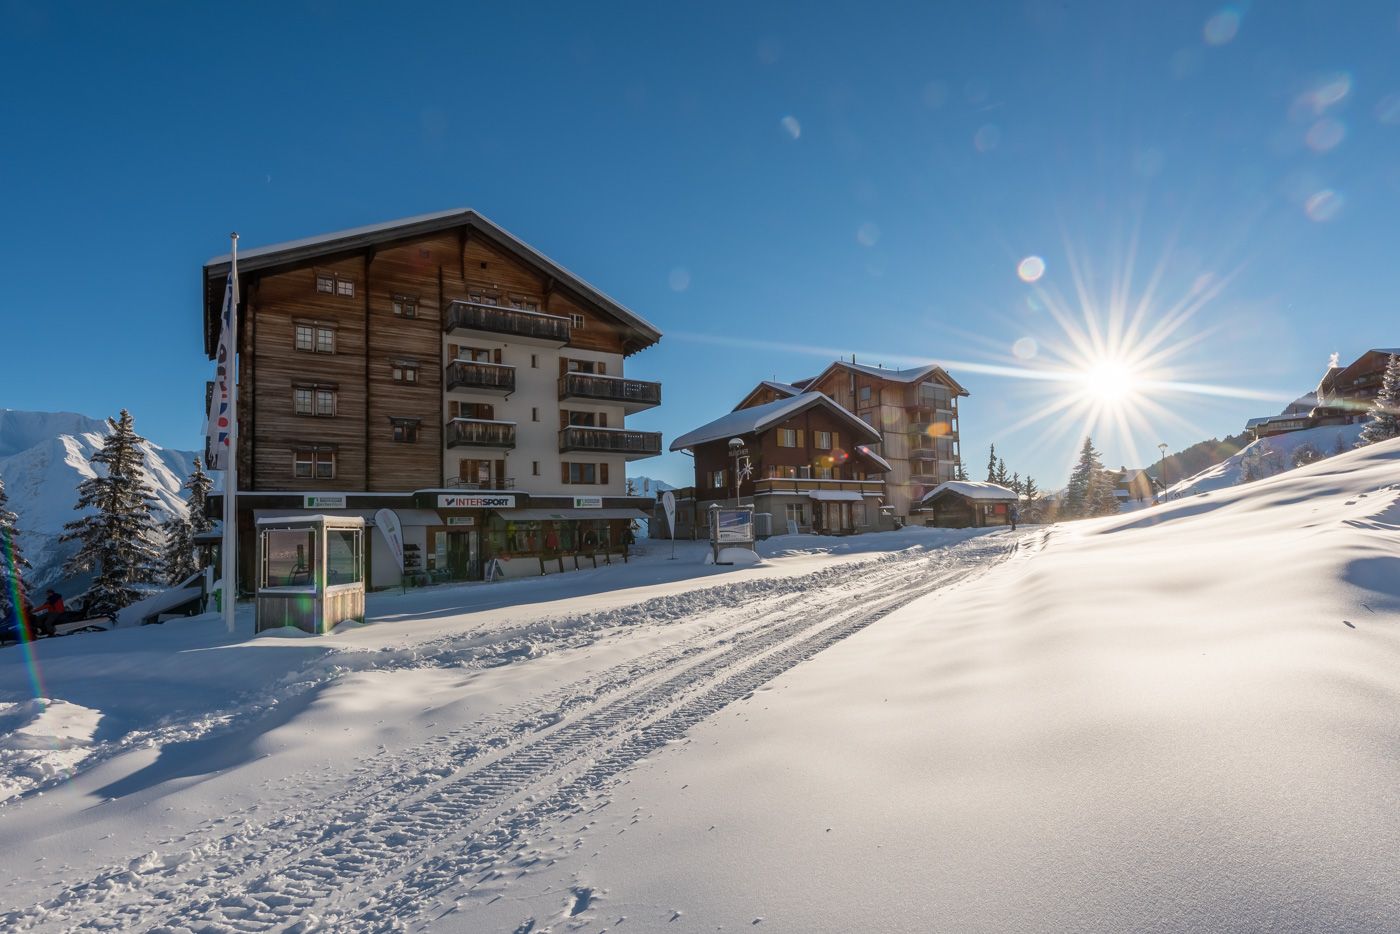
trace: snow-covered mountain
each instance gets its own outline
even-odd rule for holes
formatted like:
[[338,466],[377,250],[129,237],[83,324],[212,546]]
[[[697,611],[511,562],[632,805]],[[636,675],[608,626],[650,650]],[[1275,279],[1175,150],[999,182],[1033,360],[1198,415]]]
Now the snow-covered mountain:
[[[97,474],[90,460],[110,430],[105,421],[75,413],[31,412],[0,408],[0,473],[13,511],[18,515],[21,547],[34,569],[25,576],[31,592],[57,585],[62,593],[78,592],[84,582],[63,580],[61,568],[76,546],[57,541],[64,524],[81,515],[74,510],[79,482]],[[182,484],[191,471],[195,452],[172,450],[148,443],[143,454],[146,479],[156,500],[158,520],[186,509]]]
[[667,490],[678,489],[675,486],[664,481],[645,476],[628,477],[635,489],[636,495],[649,496],[654,496]]
[[1359,438],[1363,424],[1315,427],[1253,441],[1237,453],[1173,485],[1165,491],[1165,499],[1175,499],[1225,488],[1246,482],[1247,478],[1263,479],[1294,468],[1294,457],[1299,448],[1309,445],[1325,457],[1351,450]]

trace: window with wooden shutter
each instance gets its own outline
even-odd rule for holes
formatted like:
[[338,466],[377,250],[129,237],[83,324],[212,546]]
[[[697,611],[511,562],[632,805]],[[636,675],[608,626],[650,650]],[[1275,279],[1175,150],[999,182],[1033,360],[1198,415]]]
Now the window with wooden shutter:
[[609,465],[606,463],[602,463],[598,465],[599,483],[604,484],[608,483],[608,477]]
[[608,427],[608,418],[607,413],[598,413],[598,427],[604,428]]
[[804,429],[796,429],[796,446],[800,448],[804,447]]
[[493,352],[493,362],[499,365],[502,361],[502,350],[499,348],[495,348]]
[[570,464],[566,462],[561,462],[561,483],[566,484],[570,484]]

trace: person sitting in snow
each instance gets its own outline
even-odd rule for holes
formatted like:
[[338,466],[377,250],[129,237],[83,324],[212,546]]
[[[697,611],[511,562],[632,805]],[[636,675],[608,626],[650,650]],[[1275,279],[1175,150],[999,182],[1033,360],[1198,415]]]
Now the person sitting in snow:
[[51,589],[46,593],[46,602],[31,612],[34,614],[30,616],[33,626],[37,627],[43,635],[52,636],[56,634],[55,625],[65,611],[63,599],[55,590]]

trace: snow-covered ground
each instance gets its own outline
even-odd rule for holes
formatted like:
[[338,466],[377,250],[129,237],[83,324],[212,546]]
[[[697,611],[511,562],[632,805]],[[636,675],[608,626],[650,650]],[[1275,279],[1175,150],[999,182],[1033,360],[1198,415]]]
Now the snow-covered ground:
[[1360,424],[1319,427],[1282,434],[1252,442],[1236,454],[1172,486],[1165,491],[1165,497],[1170,500],[1229,487],[1245,482],[1247,463],[1253,463],[1256,478],[1264,478],[1293,468],[1295,452],[1304,445],[1310,445],[1326,457],[1354,447],[1364,426]]
[[707,931],[1394,930],[1400,898],[1400,717],[1400,443],[1392,441],[1263,480],[1126,515],[1011,533],[915,530],[845,539],[772,539],[757,567],[705,567],[699,546],[657,543],[635,564],[538,580],[372,596],[374,623],[321,638],[223,633],[211,618],[38,644],[41,691],[63,704],[36,705],[19,650],[0,650],[1,728],[21,736],[0,748],[15,797],[0,810],[3,921],[14,929],[583,931]]

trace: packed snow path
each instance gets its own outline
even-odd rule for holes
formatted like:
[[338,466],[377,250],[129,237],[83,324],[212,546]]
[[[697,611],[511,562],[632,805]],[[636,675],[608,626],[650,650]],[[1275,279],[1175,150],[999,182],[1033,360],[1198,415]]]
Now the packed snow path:
[[[399,753],[371,758],[328,788],[294,797],[270,821],[251,806],[170,840],[170,854],[134,855],[129,862],[68,883],[35,904],[0,918],[15,929],[75,930],[102,929],[177,931],[398,930],[458,909],[452,898],[529,861],[533,835],[559,817],[600,807],[619,774],[717,712],[802,662],[920,597],[978,573],[1045,534],[1028,537],[999,533],[933,551],[916,550],[789,577],[751,580],[704,591],[709,598],[667,596],[552,628],[522,648],[516,633],[503,636],[498,654],[473,645],[470,657],[484,666],[569,648],[582,637],[628,639],[641,621],[676,618],[692,607],[689,634],[562,686],[546,690]],[[444,664],[461,663],[448,638],[436,656]]]

